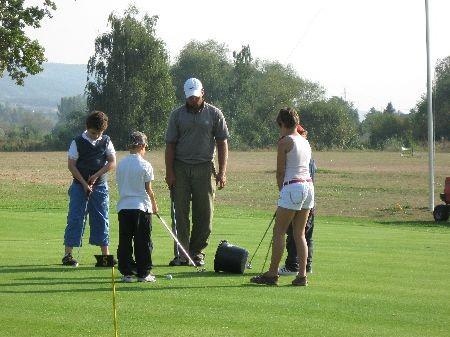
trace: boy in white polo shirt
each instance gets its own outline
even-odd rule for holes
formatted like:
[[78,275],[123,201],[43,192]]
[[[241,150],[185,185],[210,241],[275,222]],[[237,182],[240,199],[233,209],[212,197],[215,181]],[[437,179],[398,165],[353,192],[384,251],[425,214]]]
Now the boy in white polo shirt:
[[119,200],[117,206],[119,225],[119,243],[117,252],[118,260],[118,268],[122,275],[122,282],[133,282],[133,242],[134,244],[134,257],[136,262],[137,276],[137,282],[155,282],[155,276],[150,272],[152,268],[151,251],[152,253],[151,228],[151,214],[158,212],[155,196],[151,187],[151,182],[154,178],[153,169],[150,163],[143,158],[146,152],[147,144],[147,138],[144,133],[136,131],[131,133],[129,147],[130,154],[121,160],[117,166],[116,175],[116,179],[119,191]]

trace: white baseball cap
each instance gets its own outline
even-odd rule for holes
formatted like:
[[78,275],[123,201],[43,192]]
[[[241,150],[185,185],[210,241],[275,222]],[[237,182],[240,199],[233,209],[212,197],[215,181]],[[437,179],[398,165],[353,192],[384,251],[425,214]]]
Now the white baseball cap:
[[184,84],[184,90],[186,98],[193,96],[199,97],[202,96],[202,91],[203,87],[201,81],[196,78],[189,78]]

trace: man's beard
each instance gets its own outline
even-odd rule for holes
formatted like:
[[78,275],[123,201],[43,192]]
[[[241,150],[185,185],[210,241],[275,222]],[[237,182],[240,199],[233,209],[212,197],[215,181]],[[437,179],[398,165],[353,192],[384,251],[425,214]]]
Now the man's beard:
[[192,104],[187,101],[186,103],[188,107],[189,108],[195,110],[199,110],[201,107],[203,103],[203,99],[200,99],[196,104]]

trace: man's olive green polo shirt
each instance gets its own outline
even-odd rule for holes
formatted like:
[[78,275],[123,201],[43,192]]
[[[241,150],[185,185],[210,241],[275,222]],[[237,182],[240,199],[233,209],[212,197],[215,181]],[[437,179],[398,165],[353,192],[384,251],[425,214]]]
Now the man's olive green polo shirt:
[[176,144],[175,151],[175,159],[190,164],[196,164],[208,162],[213,160],[216,140],[223,140],[229,138],[228,129],[223,114],[219,109],[212,105],[204,102],[202,108],[196,113],[192,112],[184,105],[171,112],[165,139],[167,143],[172,143]]

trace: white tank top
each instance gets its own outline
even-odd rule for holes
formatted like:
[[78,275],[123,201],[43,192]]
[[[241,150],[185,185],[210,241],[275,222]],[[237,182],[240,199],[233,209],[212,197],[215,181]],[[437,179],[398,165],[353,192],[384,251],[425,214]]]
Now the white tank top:
[[303,137],[299,135],[295,136],[289,135],[289,136],[293,141],[293,148],[286,155],[286,164],[284,182],[287,182],[294,179],[303,179],[305,180],[310,178],[309,169],[309,165],[311,158],[311,148],[309,142]]

